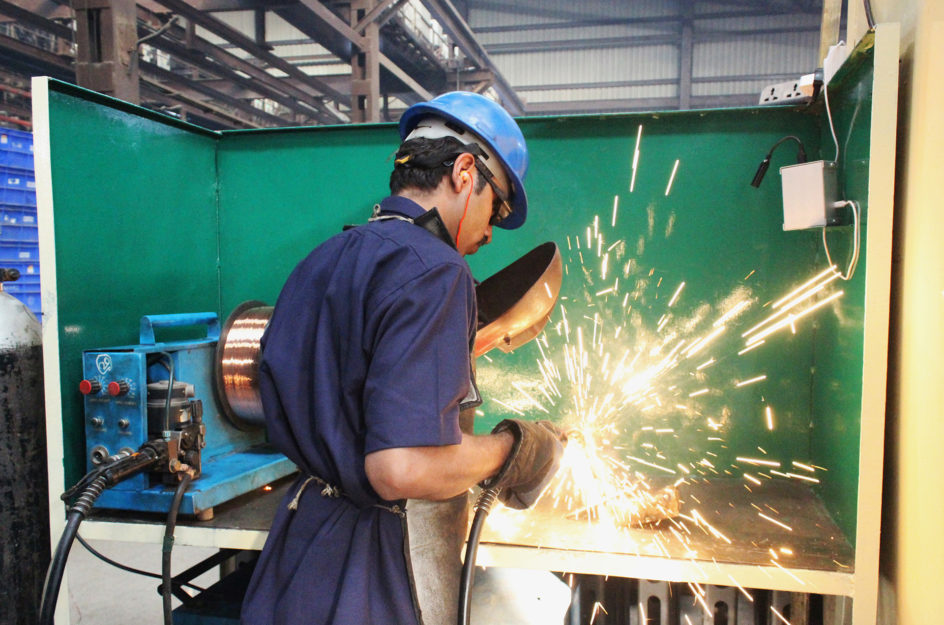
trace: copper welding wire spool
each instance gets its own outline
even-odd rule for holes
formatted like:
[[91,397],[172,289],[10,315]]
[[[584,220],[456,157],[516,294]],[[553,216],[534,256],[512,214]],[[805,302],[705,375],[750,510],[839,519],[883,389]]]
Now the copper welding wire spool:
[[261,339],[271,317],[273,308],[260,301],[248,301],[239,305],[226,320],[216,350],[215,380],[218,401],[224,416],[237,428],[243,430],[264,427],[265,423],[259,388],[258,370],[261,356]]

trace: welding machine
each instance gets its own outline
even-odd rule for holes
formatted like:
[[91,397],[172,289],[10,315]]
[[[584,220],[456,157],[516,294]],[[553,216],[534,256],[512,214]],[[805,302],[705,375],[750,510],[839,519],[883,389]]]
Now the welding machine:
[[[294,464],[266,443],[263,417],[245,419],[232,410],[220,381],[220,354],[230,332],[229,320],[222,334],[216,313],[145,315],[140,321],[140,344],[83,351],[83,379],[79,387],[84,396],[87,463],[90,470],[136,451],[149,440],[165,440],[171,449],[171,464],[186,468],[195,479],[186,494],[179,512],[198,516],[202,521],[213,517],[213,507],[296,471]],[[103,492],[97,502],[97,507],[163,513],[170,508],[176,484],[173,474],[164,470],[140,473]],[[185,326],[206,326],[206,338],[157,343],[153,329]]]

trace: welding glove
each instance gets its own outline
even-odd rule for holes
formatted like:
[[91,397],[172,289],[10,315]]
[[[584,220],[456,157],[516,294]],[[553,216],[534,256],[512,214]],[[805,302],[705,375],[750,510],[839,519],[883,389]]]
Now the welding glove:
[[493,429],[492,433],[510,432],[514,437],[512,449],[500,471],[482,486],[502,489],[498,497],[506,506],[516,509],[525,509],[530,507],[536,502],[555,474],[559,466],[566,441],[566,435],[556,426],[547,420],[535,422],[513,419],[502,421]]

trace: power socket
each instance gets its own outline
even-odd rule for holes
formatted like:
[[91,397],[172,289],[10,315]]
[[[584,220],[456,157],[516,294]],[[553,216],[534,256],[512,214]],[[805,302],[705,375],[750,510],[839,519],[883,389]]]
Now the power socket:
[[843,225],[847,221],[840,209],[844,206],[844,202],[839,201],[837,166],[835,162],[822,160],[780,167],[782,185],[784,218],[783,227],[784,231],[807,229],[826,226]]
[[796,80],[779,83],[767,86],[761,93],[759,99],[758,105],[778,105],[806,103],[812,100],[814,93],[814,74],[811,73],[803,76]]

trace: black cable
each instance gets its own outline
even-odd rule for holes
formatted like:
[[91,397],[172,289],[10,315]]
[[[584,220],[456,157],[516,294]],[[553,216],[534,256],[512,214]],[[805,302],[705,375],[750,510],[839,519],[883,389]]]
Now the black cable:
[[778,140],[770,149],[758,168],[751,183],[755,188],[759,187],[769,167],[772,156],[776,148],[786,141],[791,140],[795,141],[798,145],[797,156],[797,163],[803,163],[807,162],[807,156],[802,141],[797,137],[793,135],[788,135]]
[[873,18],[871,3],[870,0],[864,0],[864,6],[866,19],[870,30],[874,30],[875,26],[874,16]]
[[[95,549],[88,542],[84,540],[82,536],[77,534],[76,538],[81,545],[95,557],[108,564],[124,571],[143,576],[156,579],[162,579],[162,575],[158,573],[149,572],[126,565],[111,559]],[[207,589],[188,582],[184,582],[177,585],[187,587],[200,592],[204,591]]]
[[469,625],[471,598],[471,588],[473,583],[476,557],[481,534],[486,519],[501,489],[491,488],[486,488],[481,493],[474,506],[475,511],[466,547],[466,552],[460,580],[459,595],[458,625]]
[[68,513],[66,525],[48,569],[42,593],[39,625],[53,625],[56,605],[69,552],[78,530],[79,526],[107,485],[107,478],[103,475],[95,478],[92,482],[82,493],[75,504]]
[[177,522],[177,518],[183,497],[192,479],[189,474],[183,473],[177,488],[167,517],[162,552],[162,588],[164,625],[172,625],[172,602],[171,556],[174,540],[174,533]]

